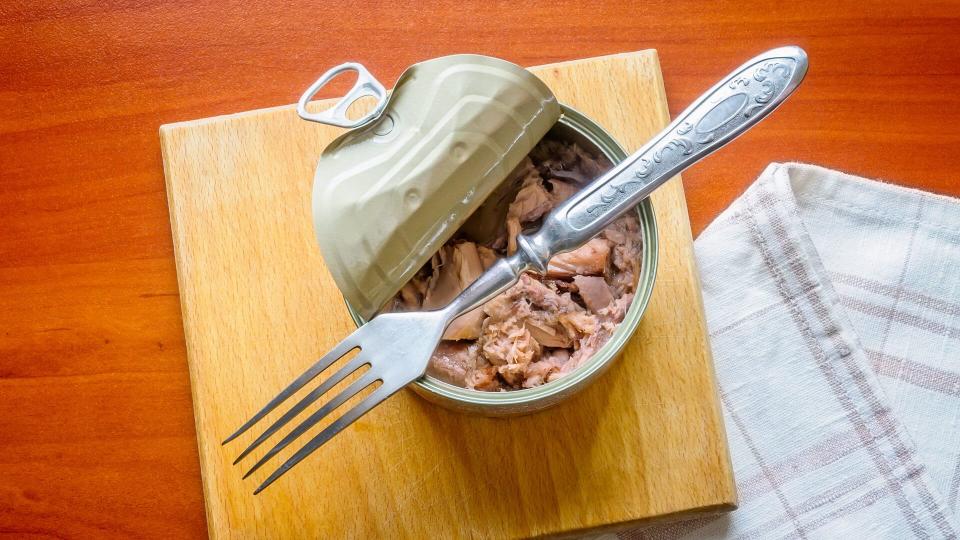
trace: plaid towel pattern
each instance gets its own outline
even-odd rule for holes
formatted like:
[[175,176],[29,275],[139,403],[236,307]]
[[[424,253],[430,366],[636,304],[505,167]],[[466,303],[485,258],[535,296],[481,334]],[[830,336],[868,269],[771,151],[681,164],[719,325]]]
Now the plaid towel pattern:
[[697,239],[696,246],[708,323],[740,500],[739,509],[728,515],[650,526],[618,535],[622,540],[692,538],[959,538],[960,494],[960,201],[859,178],[809,164],[771,164],[756,182]]

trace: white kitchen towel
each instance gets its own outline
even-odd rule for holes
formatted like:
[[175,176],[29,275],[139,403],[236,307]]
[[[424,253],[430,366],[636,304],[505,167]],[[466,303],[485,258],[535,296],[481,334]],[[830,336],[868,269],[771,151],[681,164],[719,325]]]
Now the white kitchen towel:
[[695,244],[727,433],[739,492],[739,509],[727,515],[648,527],[619,535],[622,539],[719,538],[957,538],[960,533],[960,234],[960,201],[880,183],[809,165],[774,164],[698,238]]

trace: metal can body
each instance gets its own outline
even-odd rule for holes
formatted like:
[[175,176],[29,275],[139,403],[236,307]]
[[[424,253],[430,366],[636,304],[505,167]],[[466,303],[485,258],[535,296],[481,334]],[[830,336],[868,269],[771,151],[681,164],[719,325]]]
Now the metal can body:
[[[553,406],[583,389],[610,367],[636,330],[651,296],[656,274],[658,251],[658,237],[652,204],[648,198],[636,207],[643,245],[640,269],[635,296],[623,320],[609,339],[588,361],[562,378],[534,388],[499,392],[485,392],[455,386],[426,375],[410,387],[426,400],[456,411],[489,416],[513,416],[531,413]],[[602,154],[615,164],[623,160],[628,154],[612,137],[597,124],[574,109],[561,105],[562,115],[549,134],[559,139],[573,141],[590,151]],[[351,306],[350,312],[358,326],[365,322]]]

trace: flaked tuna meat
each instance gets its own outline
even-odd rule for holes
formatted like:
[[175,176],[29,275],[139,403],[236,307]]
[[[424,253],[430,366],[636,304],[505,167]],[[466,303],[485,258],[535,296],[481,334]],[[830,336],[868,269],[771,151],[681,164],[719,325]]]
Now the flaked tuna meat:
[[541,346],[524,326],[514,318],[496,322],[485,321],[481,337],[481,353],[488,362],[496,366],[503,366],[511,364],[527,364],[539,357]]
[[458,270],[453,264],[453,247],[445,244],[430,260],[431,274],[427,281],[427,287],[422,307],[427,310],[438,309],[448,304],[460,291]]
[[627,293],[611,302],[608,306],[598,311],[600,318],[606,321],[617,323],[622,322],[634,298],[634,294]]
[[[638,217],[629,214],[616,219],[603,232],[580,248],[557,256],[549,262],[547,276],[524,274],[514,286],[451,323],[430,361],[427,374],[450,384],[481,391],[502,391],[539,386],[564,377],[585,363],[607,342],[631,305],[639,272],[642,247]],[[496,261],[516,250],[516,237],[525,230],[533,230],[546,213],[576,193],[586,183],[610,169],[611,163],[572,144],[554,140],[542,140],[464,225],[398,293],[384,309],[397,311],[442,308]]]
[[419,282],[412,280],[404,285],[401,289],[396,300],[399,305],[408,310],[414,310],[419,308],[422,304],[422,295],[419,291],[417,286]]
[[474,340],[479,338],[485,317],[481,307],[479,307],[453,320],[443,334],[442,339],[447,340]]
[[620,296],[634,290],[636,280],[639,275],[640,267],[640,257],[642,249],[639,222],[637,216],[632,214],[627,214],[617,219],[600,234],[613,244],[611,256],[611,265],[614,271],[609,274],[609,282],[616,296]]
[[562,325],[574,336],[581,337],[595,333],[599,327],[600,321],[596,314],[585,312],[573,312],[560,315],[559,319]]
[[541,180],[535,177],[529,177],[518,193],[514,201],[509,205],[506,219],[507,249],[508,256],[516,251],[516,238],[522,231],[523,223],[529,223],[538,220],[555,206],[549,192],[545,189]]
[[[564,366],[567,372],[577,368],[596,353],[606,342],[612,334],[616,326],[616,323],[608,322],[601,322],[595,331],[587,335],[578,342],[579,348],[571,355],[570,359]],[[563,368],[560,372],[564,372]]]
[[[485,269],[476,244],[466,241],[454,244],[452,258],[452,267],[457,273],[457,294],[467,287],[481,275]],[[473,340],[479,338],[484,317],[483,310],[479,307],[453,320],[442,337],[447,340]]]
[[523,318],[522,324],[541,345],[548,347],[570,347],[573,341],[573,337],[559,322],[559,318],[553,317],[548,315],[544,316],[536,316],[537,312],[533,312],[530,317]]
[[578,275],[573,277],[573,281],[578,289],[578,293],[588,309],[596,313],[613,302],[613,296],[611,291],[605,280],[602,276],[586,276]]
[[541,281],[529,274],[523,274],[515,285],[504,293],[514,297],[526,299],[529,303],[541,308],[545,308],[550,312],[556,314],[573,311],[582,311],[582,307],[576,304],[569,293],[559,293],[551,289]]
[[578,275],[603,275],[607,269],[607,263],[611,250],[610,241],[600,237],[592,239],[582,246],[572,251],[560,254],[554,257],[549,261],[546,276],[550,278],[572,278]]
[[578,169],[584,173],[591,180],[600,176],[612,167],[611,163],[601,156],[599,159],[592,156],[577,145],[575,143],[572,147],[574,152],[577,156],[577,161]]
[[565,348],[560,348],[544,352],[541,360],[532,363],[527,366],[526,377],[522,384],[523,388],[532,388],[543,384],[549,380],[551,376],[557,373],[569,362],[570,356],[569,350]]
[[530,363],[524,364],[506,364],[497,368],[498,373],[504,382],[511,387],[520,387],[527,378],[527,371]]
[[484,310],[488,317],[488,321],[499,323],[504,322],[525,328],[540,345],[548,347],[571,347],[574,337],[562,323],[559,317],[564,313],[584,310],[574,302],[568,293],[559,294],[542,283],[528,275],[522,275],[518,283],[485,305]]
[[568,144],[556,141],[548,141],[547,144],[541,144],[531,152],[530,156],[537,165],[537,169],[544,178],[558,178],[572,180],[581,185],[596,178],[611,168],[611,164],[603,156],[594,156],[585,151],[576,144]]
[[488,364],[478,367],[467,375],[465,385],[460,385],[470,389],[485,391],[495,391],[503,389],[503,384],[498,376],[497,367]]
[[484,268],[477,247],[473,242],[466,241],[454,244],[453,255],[453,263],[458,273],[458,281],[461,288],[465,288],[479,277],[483,272]]
[[576,184],[569,182],[554,179],[549,181],[545,184],[549,190],[551,202],[555,206],[568,199],[580,189]]
[[540,174],[528,156],[508,175],[506,180],[493,191],[490,195],[466,221],[457,233],[463,237],[479,244],[501,249],[506,246],[506,220],[508,210],[517,197],[518,192],[524,187],[532,183],[541,181]]
[[[477,245],[468,241],[462,241],[454,244],[445,246],[433,256],[427,269],[420,272],[402,288],[392,306],[392,310],[438,309],[448,304],[451,300],[480,276],[497,258],[496,253],[486,247]],[[485,317],[480,307],[455,319],[444,333],[443,340],[474,340],[479,337],[482,323]]]
[[546,286],[558,294],[569,293],[576,293],[578,290],[575,284],[571,280],[556,279],[552,279],[544,277],[542,281]]
[[548,173],[555,178],[578,184],[586,184],[590,179],[583,172],[575,170],[569,171],[560,169],[558,170],[552,170]]
[[520,221],[526,223],[535,221],[551,210],[554,206],[551,200],[550,194],[544,187],[542,181],[538,178],[530,178],[517,194],[516,198],[508,207],[508,217],[512,216],[517,218]]
[[467,375],[475,370],[476,366],[477,352],[478,347],[477,343],[441,341],[433,355],[427,370],[428,374],[445,382],[459,386],[467,386]]
[[479,257],[484,270],[488,269],[491,266],[497,261],[499,257],[494,250],[486,246],[478,245],[477,248]]

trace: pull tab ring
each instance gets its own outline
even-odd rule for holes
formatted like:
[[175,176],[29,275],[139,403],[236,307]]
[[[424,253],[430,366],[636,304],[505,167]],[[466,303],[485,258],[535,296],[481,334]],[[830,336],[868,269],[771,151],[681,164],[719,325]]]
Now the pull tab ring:
[[[301,119],[349,129],[357,128],[369,124],[380,117],[387,105],[387,93],[383,85],[371,75],[369,71],[361,64],[353,62],[348,62],[335,67],[325,73],[307,89],[298,102],[297,107],[297,112]],[[356,71],[358,75],[357,81],[349,92],[332,107],[317,113],[307,111],[306,106],[316,93],[338,75],[348,71]],[[349,119],[346,115],[347,108],[358,99],[367,96],[377,98],[377,105],[364,116],[356,120]]]

